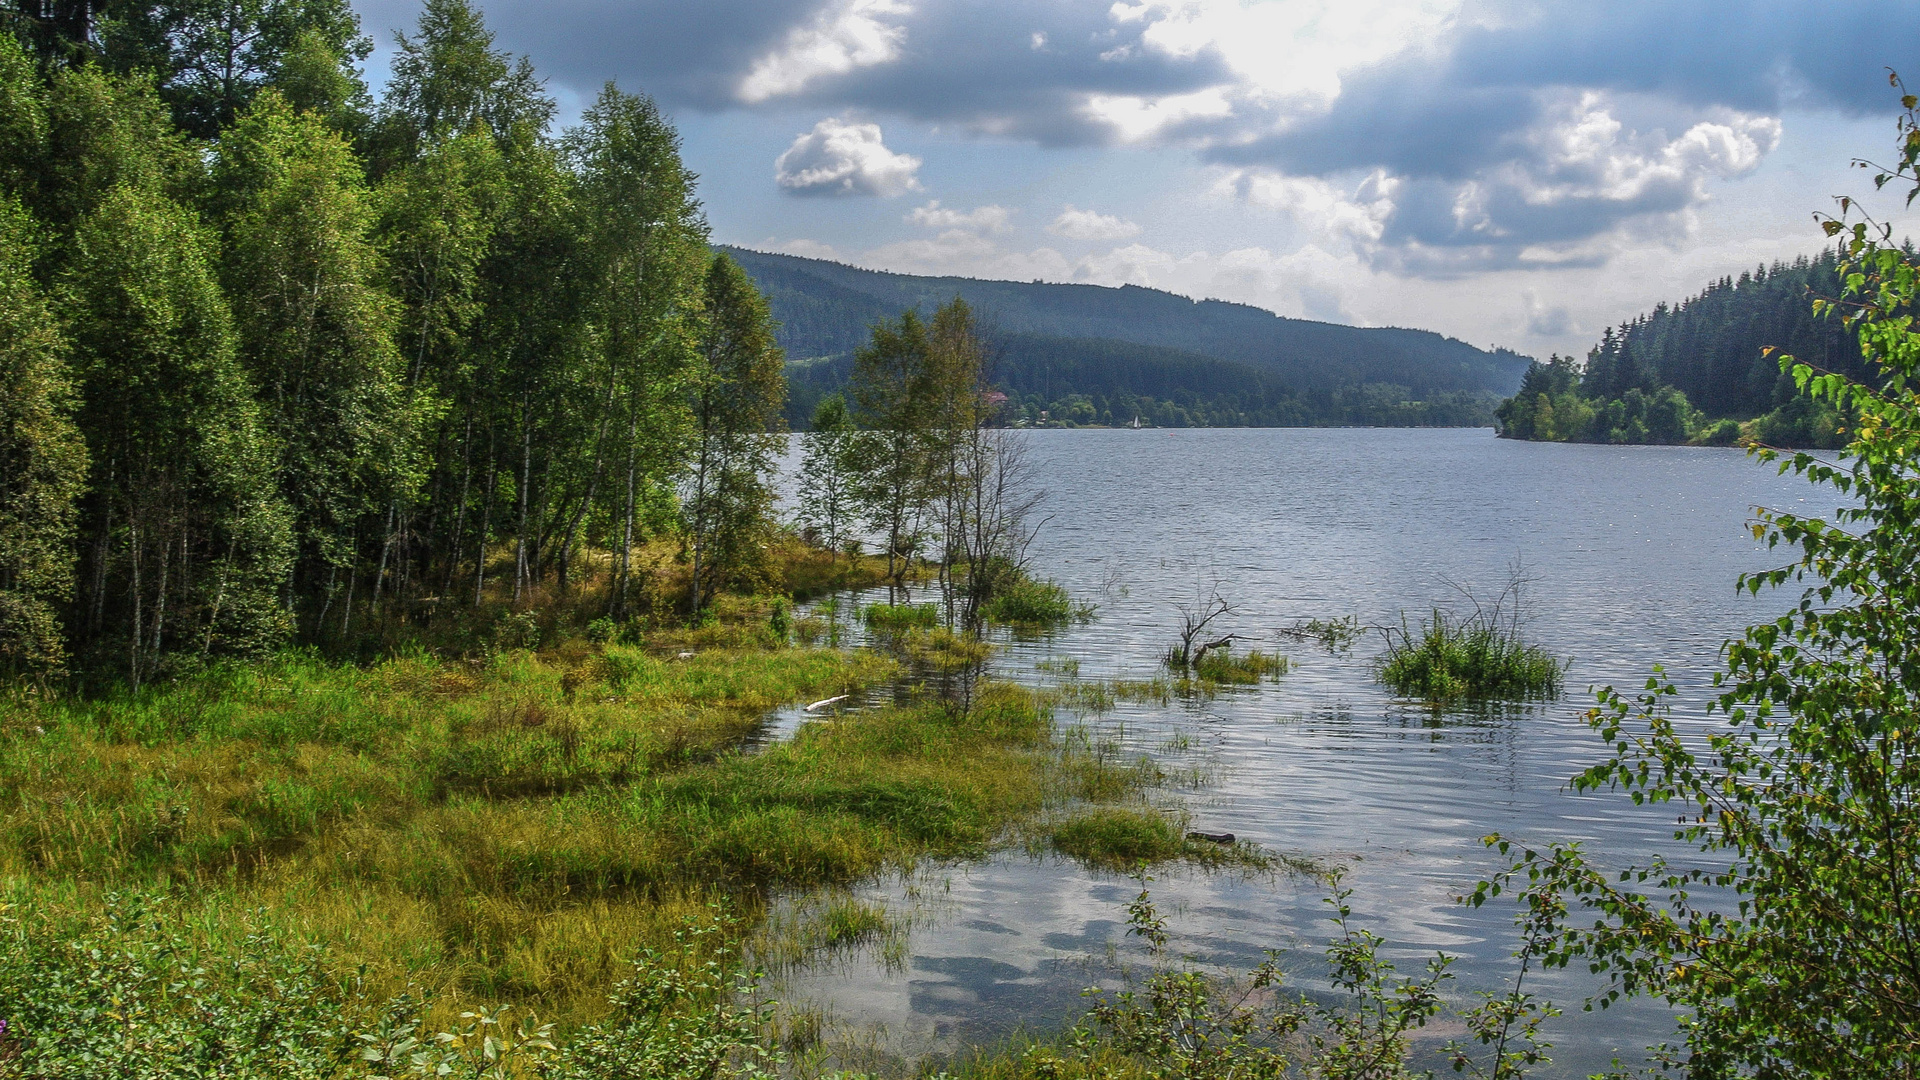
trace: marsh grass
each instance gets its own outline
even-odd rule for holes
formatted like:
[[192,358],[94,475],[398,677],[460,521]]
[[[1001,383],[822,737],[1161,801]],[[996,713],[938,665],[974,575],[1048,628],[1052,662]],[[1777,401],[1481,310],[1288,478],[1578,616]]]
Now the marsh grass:
[[1098,871],[1131,873],[1153,865],[1180,860],[1211,868],[1235,867],[1248,870],[1269,870],[1278,863],[1258,846],[1244,841],[1226,844],[1188,839],[1190,821],[1184,813],[1148,806],[1100,806],[1085,808],[1052,825],[1047,840],[1052,849]]
[[937,604],[929,602],[916,604],[870,604],[861,609],[862,622],[871,629],[883,633],[904,633],[911,630],[930,630],[942,622]]
[[1289,663],[1286,657],[1252,648],[1244,653],[1235,653],[1228,647],[1208,651],[1192,667],[1192,677],[1198,682],[1228,685],[1252,685],[1263,681],[1276,681],[1289,670]]
[[1523,641],[1515,625],[1484,613],[1459,618],[1437,609],[1415,629],[1407,624],[1385,630],[1386,652],[1379,662],[1379,679],[1401,695],[1432,701],[1467,699],[1528,699],[1552,697],[1559,692],[1565,665],[1546,651]]
[[1065,588],[1057,582],[1022,576],[1001,590],[983,606],[981,613],[987,621],[1017,627],[1052,628],[1074,621],[1086,621],[1094,615],[1092,605],[1075,602]]
[[[373,1002],[409,991],[439,1004],[511,1001],[569,1029],[601,1019],[637,948],[667,941],[685,919],[723,902],[752,928],[774,894],[840,886],[924,861],[978,857],[1017,835],[1026,823],[1089,801],[1132,798],[1161,778],[1151,765],[1062,737],[1045,696],[983,681],[963,718],[938,700],[863,711],[834,725],[805,725],[793,740],[746,755],[737,746],[772,707],[856,690],[897,675],[899,661],[865,651],[709,647],[687,650],[679,638],[668,649],[572,640],[538,652],[505,651],[457,661],[412,654],[360,669],[302,653],[97,699],[26,702],[0,732],[0,892],[15,914],[58,940],[111,917],[113,896],[140,892],[172,928],[175,952],[240,957],[265,933]],[[891,939],[869,916],[847,907],[798,940],[801,952]]]

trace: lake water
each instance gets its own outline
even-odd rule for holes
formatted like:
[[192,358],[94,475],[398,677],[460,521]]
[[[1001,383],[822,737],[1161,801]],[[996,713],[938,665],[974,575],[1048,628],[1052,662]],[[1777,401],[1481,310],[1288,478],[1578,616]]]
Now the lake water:
[[[1180,621],[1174,604],[1217,582],[1243,613],[1227,627],[1291,656],[1295,667],[1278,682],[1196,703],[1121,706],[1099,721],[1197,781],[1168,789],[1191,808],[1195,826],[1345,865],[1357,923],[1386,938],[1402,971],[1416,972],[1437,949],[1457,956],[1455,994],[1500,987],[1515,943],[1509,903],[1468,910],[1454,899],[1500,864],[1479,840],[1495,830],[1529,843],[1581,839],[1605,862],[1622,863],[1672,849],[1669,814],[1634,808],[1623,796],[1570,794],[1567,778],[1600,758],[1603,747],[1581,719],[1598,684],[1638,687],[1658,664],[1683,688],[1681,712],[1699,714],[1723,640],[1786,606],[1785,594],[1736,594],[1737,575],[1776,563],[1746,529],[1754,505],[1831,514],[1832,495],[1730,450],[1540,444],[1499,440],[1483,429],[1049,430],[1028,435],[1048,518],[1035,547],[1037,570],[1099,606],[1097,618],[1040,643],[1010,643],[995,660],[1000,675],[1045,684],[1061,658],[1077,659],[1080,679],[1152,676]],[[782,1000],[818,1003],[835,1038],[909,1060],[1059,1025],[1082,1007],[1079,991],[1140,950],[1123,923],[1136,882],[1088,871],[1065,859],[1010,853],[983,862],[934,868],[859,890],[915,917],[903,963],[859,954],[780,981]],[[1569,661],[1565,693],[1554,703],[1440,712],[1395,698],[1371,677],[1377,634],[1342,657],[1273,634],[1295,620],[1349,616],[1382,625],[1499,591],[1516,563],[1528,578],[1526,636]],[[1330,931],[1321,883],[1169,870],[1152,887],[1176,930],[1176,947],[1209,963],[1246,967],[1271,946],[1299,951],[1291,966],[1308,981]],[[1614,1058],[1638,1065],[1646,1046],[1672,1034],[1671,1017],[1648,1003],[1583,1014],[1579,1001],[1593,985],[1584,974],[1556,973],[1529,983],[1568,1009],[1551,1030],[1556,1064],[1538,1076],[1586,1076]]]

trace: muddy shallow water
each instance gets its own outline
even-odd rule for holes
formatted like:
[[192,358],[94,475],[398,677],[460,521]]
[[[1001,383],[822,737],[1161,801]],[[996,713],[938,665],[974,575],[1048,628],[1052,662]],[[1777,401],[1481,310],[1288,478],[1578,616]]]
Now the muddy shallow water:
[[[1466,908],[1454,899],[1499,864],[1479,840],[1494,830],[1528,842],[1581,839],[1605,861],[1622,862],[1671,848],[1668,814],[1634,808],[1621,796],[1569,794],[1566,779],[1598,758],[1602,746],[1581,720],[1597,685],[1638,686],[1658,664],[1682,687],[1682,714],[1699,714],[1724,639],[1785,606],[1784,594],[1736,594],[1736,575],[1773,564],[1745,527],[1754,504],[1830,513],[1831,495],[1729,450],[1513,443],[1477,429],[1037,431],[1028,438],[1045,499],[1035,567],[1099,607],[1095,619],[1036,642],[1005,641],[993,664],[1000,675],[1040,684],[1153,675],[1180,619],[1175,604],[1217,584],[1242,612],[1228,628],[1294,661],[1280,681],[1202,701],[1122,705],[1088,722],[1100,736],[1163,759],[1196,826],[1345,866],[1357,922],[1386,938],[1403,971],[1417,970],[1436,949],[1457,956],[1455,994],[1497,988],[1509,971],[1512,907]],[[828,1036],[906,1061],[1059,1024],[1080,1008],[1079,990],[1139,951],[1125,936],[1125,905],[1139,885],[1053,857],[1010,852],[980,863],[936,867],[857,890],[911,920],[903,942],[851,954],[778,980],[777,994],[826,1015]],[[1554,702],[1441,710],[1397,699],[1372,678],[1379,637],[1364,637],[1344,656],[1274,635],[1299,619],[1351,616],[1381,625],[1498,591],[1516,564],[1528,578],[1526,636],[1569,661],[1565,693]],[[1328,933],[1323,884],[1301,877],[1253,878],[1173,870],[1152,885],[1176,926],[1178,947],[1208,963],[1247,966],[1270,947],[1301,950],[1296,967],[1307,976]],[[1532,984],[1568,1008],[1552,1031],[1556,1064],[1538,1076],[1584,1076],[1618,1057],[1631,1065],[1672,1030],[1670,1016],[1651,1004],[1582,1013],[1587,976],[1557,972]],[[777,738],[805,717],[788,712],[766,734]]]

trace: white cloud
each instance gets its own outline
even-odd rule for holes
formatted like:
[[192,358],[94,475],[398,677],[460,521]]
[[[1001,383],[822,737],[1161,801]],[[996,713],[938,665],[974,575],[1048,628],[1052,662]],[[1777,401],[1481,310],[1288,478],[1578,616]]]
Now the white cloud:
[[1399,182],[1377,169],[1347,192],[1329,181],[1315,177],[1296,177],[1260,167],[1229,170],[1215,187],[1217,191],[1227,192],[1255,206],[1285,213],[1310,233],[1322,237],[1369,243],[1380,239],[1395,208],[1393,196]]
[[1115,240],[1133,237],[1141,233],[1141,227],[1130,220],[1085,209],[1079,209],[1068,203],[1061,214],[1045,228],[1047,232],[1072,239],[1087,240]]
[[1234,106],[1225,89],[1216,87],[1182,94],[1150,96],[1140,95],[1089,94],[1081,107],[1084,118],[1104,128],[1122,143],[1143,143],[1155,140],[1197,121],[1221,121],[1233,117]]
[[826,76],[841,75],[863,68],[895,61],[906,36],[906,28],[895,21],[912,13],[913,8],[902,0],[849,0],[821,12],[811,25],[793,28],[781,48],[756,60],[738,86],[738,98],[751,105],[802,91],[809,83]]
[[1561,104],[1550,116],[1549,122],[1528,135],[1536,159],[1518,163],[1522,174],[1516,178],[1529,202],[1538,205],[1585,197],[1629,204],[1663,188],[1685,193],[1695,199],[1704,199],[1703,182],[1710,177],[1729,178],[1749,173],[1778,142],[1782,126],[1777,118],[1730,113],[1718,119],[1697,123],[1672,141],[1638,134],[1617,119],[1603,94],[1588,92]]
[[922,162],[917,156],[894,153],[885,146],[880,126],[869,123],[851,123],[834,117],[820,120],[810,132],[801,135],[775,162],[775,181],[780,187],[799,194],[863,195],[892,196],[921,189],[916,174]]
[[945,230],[957,230],[970,233],[999,233],[1007,230],[1012,213],[1009,208],[997,205],[980,206],[971,211],[964,212],[941,206],[939,200],[931,200],[926,204],[911,211],[904,220],[923,227]]

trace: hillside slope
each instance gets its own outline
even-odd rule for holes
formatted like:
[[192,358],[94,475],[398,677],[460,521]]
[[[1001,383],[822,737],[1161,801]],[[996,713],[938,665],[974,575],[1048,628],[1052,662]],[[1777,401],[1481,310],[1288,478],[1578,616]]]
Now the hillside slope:
[[[1013,385],[1048,382],[1055,392],[1098,394],[1082,375],[1140,394],[1151,381],[1165,397],[1164,377],[1177,372],[1206,384],[1182,387],[1201,395],[1298,393],[1318,397],[1371,385],[1396,387],[1415,400],[1441,395],[1507,396],[1514,392],[1530,360],[1505,350],[1490,352],[1429,331],[1357,327],[1287,318],[1248,305],[1190,299],[1156,289],[914,276],[867,270],[821,260],[727,248],[767,295],[791,360],[846,356],[865,341],[872,322],[913,308],[926,312],[956,296],[964,298],[1007,345],[1003,378]],[[1122,354],[1131,373],[1098,375],[1102,357]],[[1035,362],[1067,380],[1025,371]]]

